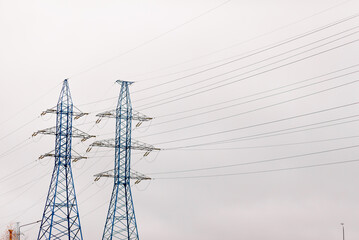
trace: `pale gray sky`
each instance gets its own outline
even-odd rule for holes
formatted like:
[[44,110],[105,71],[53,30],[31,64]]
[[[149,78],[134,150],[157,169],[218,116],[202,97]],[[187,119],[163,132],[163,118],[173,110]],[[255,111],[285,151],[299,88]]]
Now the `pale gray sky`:
[[[133,108],[155,118],[151,123],[145,123],[133,131],[133,138],[165,149],[158,154],[154,153],[141,160],[142,153],[132,152],[133,168],[156,179],[133,186],[133,198],[140,238],[149,240],[218,239],[334,240],[341,239],[341,222],[345,223],[347,240],[359,238],[359,194],[357,188],[359,177],[359,162],[344,162],[359,159],[358,130],[359,51],[359,2],[334,0],[298,1],[269,0],[263,1],[222,0],[172,1],[155,0],[143,1],[46,1],[0,0],[0,81],[2,92],[0,96],[1,111],[0,128],[0,232],[8,225],[18,221],[23,224],[41,219],[53,166],[53,159],[37,160],[38,156],[54,149],[54,136],[30,137],[33,132],[55,125],[55,116],[38,117],[42,111],[56,105],[63,79],[68,78],[75,106],[91,115],[74,122],[74,126],[97,136],[97,140],[114,137],[115,120],[105,120],[94,127],[96,113],[114,108],[120,87],[113,82],[118,79],[136,81],[131,87]],[[112,186],[112,179],[102,179],[94,184],[93,175],[113,167],[113,149],[93,149],[88,155],[89,159],[72,164],[84,239],[92,240],[101,239]],[[36,239],[39,225],[22,228],[26,239]],[[338,163],[340,164],[301,169],[247,174],[253,172]],[[92,140],[84,143],[74,140],[73,148],[82,155]],[[239,164],[277,159],[278,160],[246,165]]]

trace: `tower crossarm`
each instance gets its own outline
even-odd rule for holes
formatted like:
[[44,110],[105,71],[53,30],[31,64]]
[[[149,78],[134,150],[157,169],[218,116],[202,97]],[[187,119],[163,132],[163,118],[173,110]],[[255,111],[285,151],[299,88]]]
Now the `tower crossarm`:
[[[130,148],[133,150],[138,150],[145,151],[147,152],[143,155],[146,156],[152,151],[159,151],[162,149],[158,148],[157,148],[152,145],[135,140],[132,140]],[[96,141],[90,144],[88,149],[86,150],[87,152],[91,151],[92,147],[103,147],[116,148],[116,143],[115,139],[104,139],[106,140],[102,140]]]
[[[136,125],[137,127],[142,124],[139,124],[145,121],[149,121],[153,119],[153,118],[146,116],[146,115],[134,110],[132,110],[132,118],[130,119],[140,122]],[[97,123],[99,123],[104,117],[111,118],[116,118],[116,109],[114,110],[106,111],[95,115],[98,117],[99,117],[96,122]]]
[[[82,159],[87,159],[87,157],[83,156],[82,156],[75,151],[73,150],[71,151],[75,153],[76,154],[71,154],[71,158],[73,162],[76,162]],[[40,160],[46,157],[60,157],[60,155],[58,155],[56,156],[53,149],[53,151],[46,153],[42,155],[40,155],[38,159]]]
[[145,143],[135,140],[132,140],[131,145],[131,149],[135,150],[150,151],[156,150],[158,151],[162,149],[158,148],[157,148],[152,145]]
[[81,130],[74,127],[73,128],[73,133],[72,131],[73,137],[78,138],[82,138],[81,140],[82,142],[87,140],[91,138],[95,138],[97,136],[88,134],[87,133]]
[[51,135],[56,135],[56,127],[49,127],[51,128],[42,129],[44,130],[39,130],[33,133],[32,136],[34,137],[38,135],[38,134]]
[[149,117],[144,114],[139,112],[135,110],[132,110],[132,120],[143,122],[145,121],[149,121],[153,119],[152,117]]
[[116,118],[116,110],[109,110],[111,111],[107,111],[100,113],[96,114],[97,117],[101,118],[105,117],[112,118]]
[[[96,137],[97,136],[91,135],[90,135],[74,127],[73,128],[72,133],[72,137],[77,138],[82,138],[81,141],[85,141],[91,138]],[[51,127],[49,128],[44,129],[33,133],[32,136],[34,137],[39,134],[50,135],[56,135],[56,127]]]
[[106,140],[102,140],[96,141],[90,144],[88,149],[87,150],[88,153],[92,148],[93,147],[102,147],[115,148],[115,139],[104,139]]
[[[145,175],[134,170],[131,170],[130,178],[136,180],[135,183],[136,184],[140,183],[143,180],[152,180],[151,178]],[[101,180],[99,179],[103,177],[114,178],[115,176],[114,171],[112,168],[111,170],[105,171],[94,175],[95,179],[93,180],[96,181]]]
[[[77,111],[74,111],[72,112],[74,119],[79,119],[79,118],[87,115],[90,113],[85,113],[81,111],[76,107],[74,105],[74,109],[75,107]],[[57,106],[54,107],[49,109],[48,109],[42,112],[41,115],[42,116],[46,115],[47,113],[51,113],[56,114],[57,112]]]

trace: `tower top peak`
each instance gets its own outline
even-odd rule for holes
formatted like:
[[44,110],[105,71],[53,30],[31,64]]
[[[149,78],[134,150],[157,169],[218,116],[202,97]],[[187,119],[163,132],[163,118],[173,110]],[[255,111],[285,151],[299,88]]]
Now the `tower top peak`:
[[123,82],[128,84],[129,85],[133,84],[135,82],[131,81],[118,80],[114,82],[120,84]]

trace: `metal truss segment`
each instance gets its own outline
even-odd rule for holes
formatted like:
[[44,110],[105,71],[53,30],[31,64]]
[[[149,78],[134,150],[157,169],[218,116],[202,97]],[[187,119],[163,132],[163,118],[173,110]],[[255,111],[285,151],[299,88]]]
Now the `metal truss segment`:
[[[139,123],[137,123],[136,127],[139,127],[142,123],[143,122],[152,120],[154,118],[150,117],[146,116],[146,115],[134,110],[133,111],[132,115],[131,120],[139,121]],[[115,110],[106,111],[95,115],[98,117],[99,117],[96,121],[96,123],[100,123],[103,117],[104,118],[116,118],[116,110],[117,112],[116,108]]]
[[71,165],[72,153],[71,149],[73,132],[72,130],[73,106],[67,80],[65,80],[62,89],[57,106],[56,112],[57,119],[56,124],[56,128],[42,130],[44,134],[49,134],[55,131],[56,138],[55,143],[55,151],[46,154],[43,156],[55,156],[55,163],[43,214],[37,239],[40,240],[66,240],[83,240],[75,191]]
[[[96,137],[97,136],[91,135],[90,135],[74,127],[71,128],[74,129],[70,131],[72,131],[71,134],[73,138],[82,138],[81,140],[82,142],[88,140],[88,139]],[[38,134],[51,135],[56,135],[61,133],[57,132],[57,128],[55,127],[51,127],[49,128],[44,129],[33,133],[32,136],[33,137],[37,136]]]
[[116,136],[114,140],[113,139],[102,141],[98,141],[89,146],[98,146],[115,147],[115,162],[113,171],[102,173],[103,176],[113,177],[114,183],[102,238],[102,240],[111,240],[115,239],[128,240],[139,240],[137,226],[133,204],[130,184],[131,174],[131,150],[133,146],[131,142],[131,129],[133,117],[132,113],[132,109],[129,91],[129,86],[133,82],[117,81],[121,86],[116,112]]
[[[132,140],[131,143],[131,145],[122,145],[118,147],[121,148],[127,147],[133,150],[135,150],[146,151],[144,155],[144,156],[148,156],[151,151],[160,151],[161,149],[149,144],[141,142],[136,140]],[[90,144],[88,149],[86,150],[87,152],[91,151],[92,147],[99,147],[116,148],[116,139],[104,139],[106,140],[102,140],[96,141]]]
[[[72,112],[72,114],[75,120],[76,120],[84,116],[89,115],[89,113],[85,113],[81,111],[76,107],[75,106],[73,107],[77,109],[75,110],[79,110],[75,112]],[[57,106],[54,107],[46,110],[41,113],[41,116],[43,116],[49,113],[56,114],[57,112]]]
[[[131,176],[130,174],[130,178],[136,180],[135,183],[136,184],[140,183],[143,180],[152,180],[151,178],[145,175],[134,170],[130,170]],[[113,178],[115,177],[114,170],[115,169],[110,169],[112,170],[105,171],[94,175],[95,179],[93,180],[96,181],[100,180],[100,178],[104,177]]]
[[[72,162],[76,162],[82,159],[88,159],[88,157],[82,156],[79,154],[74,150],[71,150],[76,154],[71,154],[71,156]],[[46,157],[59,157],[59,155],[55,155],[54,150],[53,151],[46,153],[42,155],[40,155],[38,159],[40,160]]]

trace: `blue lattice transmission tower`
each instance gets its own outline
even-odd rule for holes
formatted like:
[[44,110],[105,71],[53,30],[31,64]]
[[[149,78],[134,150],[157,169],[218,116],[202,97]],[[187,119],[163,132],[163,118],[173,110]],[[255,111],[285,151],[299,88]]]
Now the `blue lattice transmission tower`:
[[151,118],[137,112],[133,113],[132,108],[129,91],[129,86],[133,82],[123,81],[117,81],[121,86],[117,107],[115,111],[109,111],[96,115],[100,117],[99,122],[102,117],[116,118],[116,128],[115,139],[96,141],[90,145],[88,152],[93,146],[102,147],[110,147],[115,148],[115,160],[114,169],[104,172],[95,175],[95,181],[102,177],[110,177],[114,178],[114,183],[102,239],[105,240],[119,239],[124,240],[139,240],[131,190],[130,179],[136,179],[136,183],[142,180],[150,180],[144,175],[131,170],[131,149],[142,150],[146,151],[145,155],[154,150],[161,150],[150,145],[131,140],[132,120],[138,120],[140,125],[141,122],[151,120]]
[[52,175],[51,180],[37,240],[44,239],[48,240],[52,239],[57,240],[83,239],[82,234],[73,178],[71,164],[71,159],[80,159],[84,157],[72,155],[72,137],[81,137],[83,141],[94,136],[91,136],[79,130],[72,127],[73,116],[76,119],[86,114],[73,111],[73,104],[69,88],[68,81],[64,80],[59,99],[56,107],[45,111],[42,115],[49,113],[56,113],[56,127],[42,130],[35,132],[33,136],[40,134],[56,134],[55,150],[40,157],[51,156],[55,158],[55,163]]

